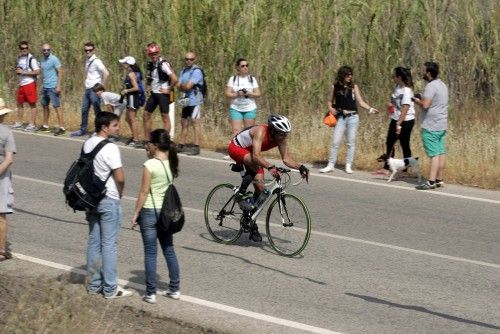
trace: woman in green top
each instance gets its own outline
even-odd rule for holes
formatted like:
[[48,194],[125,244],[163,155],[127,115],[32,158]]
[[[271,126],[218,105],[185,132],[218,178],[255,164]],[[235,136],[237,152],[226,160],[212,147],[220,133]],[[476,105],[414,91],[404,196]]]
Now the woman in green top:
[[178,159],[175,145],[170,139],[168,132],[163,129],[157,129],[151,132],[150,141],[146,146],[149,159],[144,164],[141,187],[135,207],[134,215],[132,221],[132,229],[139,223],[144,246],[145,263],[146,293],[143,300],[149,303],[155,303],[157,286],[156,274],[157,258],[157,238],[159,241],[168,267],[170,280],[169,289],[165,292],[165,296],[176,299],[180,299],[179,276],[179,266],[173,244],[173,234],[157,230],[156,225],[158,215],[159,216],[165,192],[168,187],[178,175]]

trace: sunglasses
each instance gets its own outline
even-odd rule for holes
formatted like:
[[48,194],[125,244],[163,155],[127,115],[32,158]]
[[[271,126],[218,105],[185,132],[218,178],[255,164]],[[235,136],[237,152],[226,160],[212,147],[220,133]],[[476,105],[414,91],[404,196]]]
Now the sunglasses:
[[52,50],[50,49],[42,49],[42,52],[49,52]]
[[30,48],[26,46],[27,47],[19,47],[20,50],[26,50]]
[[148,56],[151,56],[149,57],[154,56],[158,56],[159,54],[159,52],[155,52],[153,53],[148,53]]
[[242,64],[238,66],[242,68],[244,67],[248,67],[250,65],[246,64]]
[[84,52],[88,53],[86,52],[91,52],[95,50],[93,49],[84,49]]
[[186,61],[193,61],[196,59],[194,58],[185,58]]

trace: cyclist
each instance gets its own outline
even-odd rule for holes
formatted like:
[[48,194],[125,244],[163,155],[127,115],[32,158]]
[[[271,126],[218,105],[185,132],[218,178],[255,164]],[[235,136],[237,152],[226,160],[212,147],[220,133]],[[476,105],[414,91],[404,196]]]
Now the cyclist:
[[[275,147],[278,147],[283,163],[289,168],[298,169],[302,177],[308,181],[309,171],[307,167],[294,161],[289,155],[287,147],[287,137],[291,130],[291,124],[285,116],[277,115],[271,115],[268,119],[268,123],[259,125],[252,126],[242,130],[233,137],[228,147],[228,151],[231,158],[238,164],[245,166],[245,173],[242,178],[242,182],[238,192],[236,198],[240,207],[243,211],[250,211],[255,209],[254,205],[247,201],[246,191],[250,183],[254,182],[255,192],[253,196],[254,202],[264,189],[264,167],[268,170],[273,177],[279,176],[279,170],[262,156],[261,152],[270,150]],[[250,239],[257,242],[263,240],[255,223],[250,232]]]

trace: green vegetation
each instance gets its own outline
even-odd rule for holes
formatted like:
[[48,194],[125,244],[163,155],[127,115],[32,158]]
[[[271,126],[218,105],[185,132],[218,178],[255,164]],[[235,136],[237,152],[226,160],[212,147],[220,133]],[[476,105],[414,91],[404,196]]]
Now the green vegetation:
[[[129,53],[145,64],[144,46],[151,41],[157,41],[177,71],[182,67],[184,53],[191,49],[198,53],[199,62],[206,70],[211,99],[205,107],[205,147],[223,147],[231,131],[227,123],[227,102],[224,96],[224,89],[227,79],[233,72],[235,59],[245,57],[249,60],[251,73],[259,78],[264,96],[259,100],[259,119],[263,121],[270,112],[283,113],[291,117],[297,133],[292,142],[299,157],[313,161],[326,161],[330,132],[321,125],[321,115],[325,112],[326,94],[339,65],[350,64],[355,68],[355,78],[368,102],[383,111],[392,88],[391,69],[399,65],[412,67],[414,78],[419,79],[418,68],[423,61],[434,60],[442,65],[442,79],[449,84],[451,94],[448,179],[497,189],[500,176],[496,164],[499,151],[499,130],[498,113],[500,90],[499,38],[500,6],[496,0],[469,1],[465,0],[293,0],[282,1],[260,0],[187,0],[155,1],[121,0],[106,2],[75,0],[5,0],[0,6],[0,16],[5,18],[0,35],[4,46],[0,51],[0,93],[12,102],[16,81],[13,70],[18,42],[24,39],[29,40],[37,56],[42,42],[49,42],[66,67],[64,107],[68,114],[73,112],[77,121],[83,82],[83,42],[90,41],[96,42],[98,55],[111,70],[112,79],[111,90],[119,90],[122,73],[117,60]],[[373,161],[383,150],[388,119],[383,113],[373,118],[363,114],[358,145],[356,168],[374,168],[374,163],[363,165],[363,160]],[[478,163],[490,176],[485,179],[471,179]],[[423,158],[417,127],[412,142],[416,152]],[[424,82],[417,80],[416,90],[422,89]],[[316,152],[309,150],[313,143],[318,144]]]

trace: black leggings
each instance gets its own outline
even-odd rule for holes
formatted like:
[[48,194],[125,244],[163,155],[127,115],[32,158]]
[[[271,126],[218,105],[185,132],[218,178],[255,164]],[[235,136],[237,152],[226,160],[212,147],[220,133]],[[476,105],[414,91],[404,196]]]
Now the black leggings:
[[415,120],[411,120],[402,122],[401,127],[401,131],[398,137],[396,132],[396,128],[397,120],[391,119],[388,131],[386,142],[386,156],[394,157],[394,147],[397,140],[399,139],[400,144],[403,152],[403,157],[407,158],[412,156],[410,145],[411,132],[415,122]]

